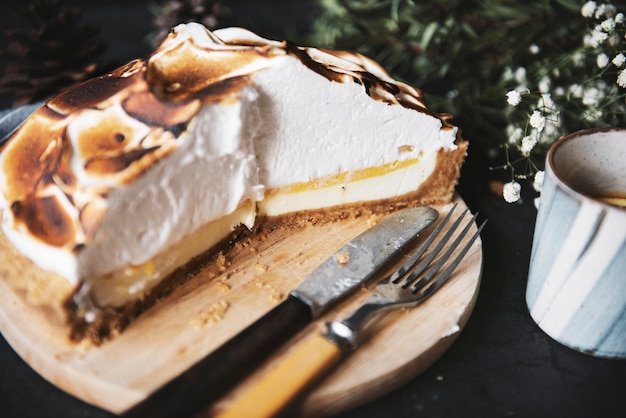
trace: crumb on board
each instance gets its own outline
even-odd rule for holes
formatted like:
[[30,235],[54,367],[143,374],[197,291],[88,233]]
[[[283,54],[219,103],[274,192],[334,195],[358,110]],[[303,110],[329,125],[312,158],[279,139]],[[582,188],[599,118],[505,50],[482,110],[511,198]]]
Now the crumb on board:
[[224,254],[220,251],[217,257],[217,262],[216,264],[220,272],[224,272],[229,265],[230,264],[227,260]]
[[268,271],[269,267],[270,266],[257,262],[254,263],[254,264],[257,269],[264,272]]
[[336,253],[334,257],[336,262],[341,265],[345,265],[349,262],[350,258],[350,253],[347,251],[340,253]]
[[280,302],[283,298],[283,293],[272,286],[272,285],[262,281],[255,281],[254,283],[255,287],[269,291],[268,292],[268,297],[269,301],[273,303]]
[[217,288],[221,291],[225,293],[229,291],[230,291],[231,287],[227,282],[226,284],[226,279],[224,278],[222,279],[220,279],[216,284]]
[[374,214],[367,219],[367,223],[368,227],[372,227],[377,224],[379,223],[381,216]]
[[222,300],[212,305],[207,309],[201,312],[199,316],[191,321],[191,325],[197,328],[201,327],[209,323],[214,323],[218,322],[223,319],[224,316],[228,310],[230,305],[227,301]]
[[274,289],[271,289],[269,296],[269,298],[270,302],[275,303],[280,302],[283,298],[283,294],[280,292]]

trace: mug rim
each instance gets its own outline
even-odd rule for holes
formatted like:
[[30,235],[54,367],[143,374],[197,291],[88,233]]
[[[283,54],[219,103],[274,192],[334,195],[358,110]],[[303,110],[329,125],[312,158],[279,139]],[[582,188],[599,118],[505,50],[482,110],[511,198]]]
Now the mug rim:
[[601,128],[593,128],[576,131],[565,135],[557,140],[550,148],[547,154],[546,161],[546,169],[549,167],[552,174],[563,188],[569,193],[578,198],[587,199],[602,205],[608,208],[615,209],[621,211],[626,212],[626,207],[622,207],[610,204],[586,194],[580,192],[573,188],[567,180],[565,180],[555,167],[554,155],[558,148],[564,143],[579,137],[608,132],[623,132],[626,136],[626,128],[616,127],[605,127]]

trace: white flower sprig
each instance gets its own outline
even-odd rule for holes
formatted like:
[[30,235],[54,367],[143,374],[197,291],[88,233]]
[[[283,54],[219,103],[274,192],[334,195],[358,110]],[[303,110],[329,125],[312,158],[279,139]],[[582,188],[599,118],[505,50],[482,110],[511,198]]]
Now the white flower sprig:
[[[549,146],[565,134],[578,129],[620,124],[626,120],[625,90],[626,86],[626,18],[613,4],[588,1],[581,6],[581,18],[589,21],[588,31],[582,35],[579,47],[564,54],[541,58],[541,47],[535,43],[530,46],[529,53],[535,64],[529,67],[507,68],[502,78],[504,85],[510,86],[505,95],[508,107],[506,113],[508,142],[503,145],[506,149],[506,163],[499,167],[511,171],[511,180],[504,185],[503,196],[507,202],[517,202],[521,196],[521,179],[532,179],[533,188],[540,193],[543,179],[543,159]],[[511,159],[512,154],[519,154],[519,159]]]
[[507,101],[509,105],[513,106],[517,106],[521,101],[521,93],[515,90],[512,90],[507,93]]

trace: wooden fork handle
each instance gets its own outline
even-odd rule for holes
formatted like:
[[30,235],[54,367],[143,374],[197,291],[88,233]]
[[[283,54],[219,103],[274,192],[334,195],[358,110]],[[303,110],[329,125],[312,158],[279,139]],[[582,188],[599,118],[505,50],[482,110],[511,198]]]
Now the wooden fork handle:
[[259,418],[265,418],[274,416],[286,406],[309,385],[314,382],[316,377],[320,377],[340,360],[342,353],[338,346],[321,335],[317,335],[308,340],[284,361],[262,378],[260,382],[240,398],[227,410],[220,414],[218,418],[254,417]]
[[192,416],[217,400],[240,382],[267,359],[278,348],[311,322],[312,314],[309,306],[294,296],[290,296],[224,344],[154,392],[122,415],[122,418],[174,418],[184,416]]

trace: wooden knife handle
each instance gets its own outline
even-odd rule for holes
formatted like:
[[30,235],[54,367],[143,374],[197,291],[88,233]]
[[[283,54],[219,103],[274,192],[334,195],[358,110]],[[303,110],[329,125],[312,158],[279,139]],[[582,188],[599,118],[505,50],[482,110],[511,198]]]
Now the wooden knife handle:
[[243,394],[231,407],[219,415],[218,418],[268,418],[276,415],[310,384],[314,382],[316,377],[320,377],[340,360],[342,353],[338,346],[321,335],[317,335],[307,341],[285,360],[274,369],[249,391]]
[[216,401],[265,360],[280,346],[311,322],[312,316],[309,306],[291,294],[289,297],[216,350],[209,354],[187,370],[151,394],[145,399],[124,413],[122,417],[144,417],[157,418],[190,416]]

